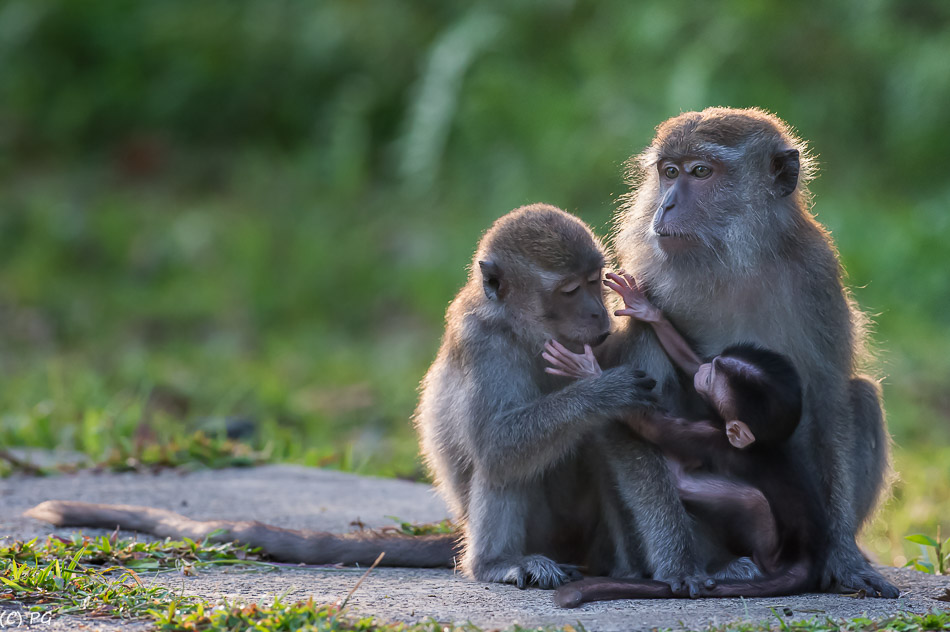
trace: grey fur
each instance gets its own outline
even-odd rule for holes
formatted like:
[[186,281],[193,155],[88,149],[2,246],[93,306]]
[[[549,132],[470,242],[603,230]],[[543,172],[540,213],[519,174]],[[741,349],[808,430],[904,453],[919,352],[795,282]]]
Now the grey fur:
[[[614,245],[622,267],[647,286],[652,300],[695,344],[700,355],[710,357],[734,342],[749,341],[791,357],[804,382],[803,422],[792,440],[823,482],[834,543],[824,573],[824,587],[896,596],[897,591],[866,562],[857,547],[854,535],[878,499],[887,468],[887,434],[877,388],[873,383],[855,376],[866,361],[864,317],[842,283],[839,262],[829,234],[811,215],[807,181],[815,168],[803,145],[782,121],[759,110],[713,109],[683,114],[659,126],[657,138],[639,159],[630,160],[631,179],[638,187],[628,195],[618,217]],[[731,151],[722,158],[727,170],[714,199],[706,200],[696,209],[693,224],[698,245],[673,257],[661,250],[651,227],[658,201],[658,177],[654,165],[660,155],[688,154],[692,147],[716,145],[744,148],[741,160]],[[661,402],[676,405],[682,398],[672,365],[656,349],[656,341],[634,324],[620,340],[627,362],[634,362],[657,379]],[[669,502],[664,516],[682,520],[669,494],[656,495],[657,468],[633,447],[625,480],[635,489],[624,498]],[[791,148],[798,148],[803,159],[797,189],[785,198],[774,195],[767,171],[771,154]],[[662,567],[662,546],[648,560],[653,567]],[[641,535],[648,540],[656,536],[641,527]]]
[[[608,419],[650,404],[650,380],[628,365],[607,370],[599,377],[573,381],[546,375],[540,355],[544,341],[558,336],[558,330],[544,317],[540,296],[549,290],[539,286],[546,273],[586,274],[581,262],[603,265],[603,252],[595,237],[576,219],[552,207],[536,205],[519,209],[500,219],[482,240],[475,259],[499,264],[509,289],[502,301],[485,292],[478,265],[473,265],[469,280],[447,310],[445,334],[437,358],[422,382],[420,402],[415,417],[427,463],[442,494],[462,524],[464,537],[463,570],[476,579],[553,588],[564,582],[570,573],[543,554],[554,556],[560,562],[589,562],[589,548],[599,526],[599,473],[585,457],[598,431]],[[574,340],[595,339],[596,331],[584,331],[581,322]],[[572,521],[580,538],[564,537]],[[565,239],[565,232],[575,232],[573,239]]]

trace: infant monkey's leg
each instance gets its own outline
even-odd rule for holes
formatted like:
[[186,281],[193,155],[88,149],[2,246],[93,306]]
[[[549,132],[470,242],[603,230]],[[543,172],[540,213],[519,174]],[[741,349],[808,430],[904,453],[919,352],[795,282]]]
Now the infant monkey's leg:
[[750,555],[760,570],[767,574],[773,573],[776,569],[779,542],[777,525],[768,500],[758,488],[738,481],[711,475],[696,475],[673,469],[674,483],[685,506],[692,511],[703,514],[709,524],[717,525],[725,540],[741,554]]

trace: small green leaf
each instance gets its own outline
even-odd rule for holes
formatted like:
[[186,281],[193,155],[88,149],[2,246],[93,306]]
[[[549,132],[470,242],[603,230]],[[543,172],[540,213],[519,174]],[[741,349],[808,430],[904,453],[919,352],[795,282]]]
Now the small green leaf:
[[926,562],[922,562],[918,560],[913,560],[913,569],[930,574],[934,574],[934,567],[932,563]]
[[936,548],[938,544],[936,541],[928,536],[921,534],[913,534],[915,535],[906,536],[905,539],[913,543],[922,545],[929,546]]

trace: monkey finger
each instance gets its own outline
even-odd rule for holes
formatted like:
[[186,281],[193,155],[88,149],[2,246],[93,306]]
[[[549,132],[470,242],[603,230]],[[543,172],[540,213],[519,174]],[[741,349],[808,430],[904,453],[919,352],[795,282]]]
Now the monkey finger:
[[610,281],[604,280],[603,283],[606,287],[621,295],[623,294],[623,289],[618,285]]
[[545,344],[545,352],[542,352],[542,356],[546,352],[551,356],[558,359],[558,363],[568,363],[573,364],[572,353],[555,340],[552,340]]
[[557,368],[570,373],[574,376],[578,376],[582,374],[586,373],[583,366],[569,358],[554,356],[542,352],[542,356],[553,368]]
[[548,367],[544,369],[546,373],[565,377],[579,377],[575,375],[552,367]]
[[608,281],[603,281],[604,285],[615,292],[617,294],[621,296],[626,304],[628,304],[636,297],[630,294],[630,289],[619,285],[614,284]]
[[552,341],[553,353],[552,355],[554,355],[562,359],[562,361],[579,368],[582,368],[577,355],[565,347],[560,343],[555,340]]
[[553,356],[548,354],[547,352],[542,352],[542,358],[551,365],[555,367],[565,369],[569,368],[562,360]]
[[626,279],[614,273],[609,273],[605,276],[611,281],[617,284],[622,287],[627,287],[628,283]]

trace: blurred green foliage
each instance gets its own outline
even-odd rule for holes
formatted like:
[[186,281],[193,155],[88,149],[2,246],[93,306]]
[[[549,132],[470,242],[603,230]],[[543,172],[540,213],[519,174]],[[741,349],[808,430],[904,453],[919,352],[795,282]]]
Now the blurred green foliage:
[[[223,428],[237,420],[253,429],[249,441],[280,458],[381,474],[419,475],[410,417],[417,384],[437,347],[444,307],[461,284],[477,238],[495,217],[524,202],[547,201],[576,212],[604,235],[623,184],[622,162],[649,142],[655,125],[680,111],[718,105],[766,107],[792,123],[819,154],[823,176],[814,184],[819,218],[832,229],[858,299],[874,316],[888,408],[900,464],[922,477],[926,460],[945,451],[917,447],[950,439],[950,229],[946,107],[950,100],[950,5],[942,1],[854,0],[790,3],[748,1],[607,3],[569,0],[471,3],[268,0],[144,1],[5,0],[0,9],[0,444],[74,447],[100,459],[152,442],[184,441],[196,429]],[[949,490],[899,488],[890,514],[907,532],[875,527],[875,549],[885,556],[909,530],[931,532],[937,520],[950,525]]]

